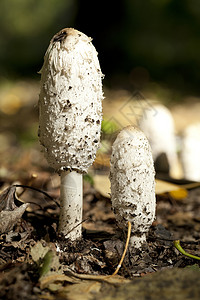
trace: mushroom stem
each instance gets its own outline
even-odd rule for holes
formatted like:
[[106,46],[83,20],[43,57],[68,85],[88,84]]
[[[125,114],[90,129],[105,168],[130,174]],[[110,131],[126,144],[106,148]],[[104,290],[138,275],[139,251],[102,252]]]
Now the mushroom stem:
[[133,233],[134,234],[130,237],[129,248],[129,249],[134,248],[140,248],[142,244],[146,242],[146,234],[142,234],[139,236],[138,236]]
[[83,189],[82,174],[78,173],[75,171],[62,171],[61,174],[60,200],[60,212],[59,229],[59,233],[63,234],[67,238],[73,241],[81,238],[82,232],[82,228],[81,224],[82,220],[82,209]]

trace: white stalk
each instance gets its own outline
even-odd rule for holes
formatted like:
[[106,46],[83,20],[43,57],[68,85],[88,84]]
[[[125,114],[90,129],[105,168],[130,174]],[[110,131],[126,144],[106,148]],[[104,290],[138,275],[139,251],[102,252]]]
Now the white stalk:
[[129,244],[131,248],[140,248],[142,244],[144,244],[146,241],[146,235],[145,233],[143,234],[138,235],[137,237],[134,232],[130,238],[130,240]]
[[67,238],[73,241],[81,237],[82,233],[82,228],[81,224],[82,220],[82,204],[83,192],[82,174],[76,172],[76,171],[68,172],[63,171],[61,174],[60,200],[61,210],[60,214],[59,227],[59,232],[63,234]]

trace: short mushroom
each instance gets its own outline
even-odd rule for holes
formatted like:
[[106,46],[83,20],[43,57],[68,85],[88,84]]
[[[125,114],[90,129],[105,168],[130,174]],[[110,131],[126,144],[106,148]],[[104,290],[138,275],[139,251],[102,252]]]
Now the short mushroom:
[[148,141],[143,132],[137,128],[132,126],[128,126],[119,133],[112,147],[110,176],[111,188],[111,197],[112,205],[119,227],[126,231],[128,220],[132,225],[132,234],[130,240],[130,248],[140,248],[142,244],[146,241],[146,235],[155,217],[155,208],[156,204],[155,195],[155,174],[151,149]]
[[40,142],[43,147],[45,156],[50,166],[54,168],[61,176],[61,188],[60,196],[61,208],[59,224],[59,232],[71,240],[76,240],[81,238],[82,232],[82,174],[86,173],[88,169],[94,161],[100,140],[100,136],[102,115],[102,101],[103,97],[102,86],[102,75],[96,51],[91,42],[91,38],[80,32],[72,28],[65,28],[56,34],[52,39],[44,57],[44,62],[41,72],[41,88],[39,100],[39,131],[38,133]]

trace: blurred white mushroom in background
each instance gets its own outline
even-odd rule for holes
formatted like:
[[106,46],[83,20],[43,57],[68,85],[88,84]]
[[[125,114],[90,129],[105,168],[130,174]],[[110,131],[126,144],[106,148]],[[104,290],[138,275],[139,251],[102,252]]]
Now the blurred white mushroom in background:
[[139,121],[139,126],[146,136],[148,138],[152,151],[155,167],[157,173],[168,173],[172,177],[178,177],[179,169],[179,165],[177,153],[176,148],[176,138],[175,134],[174,121],[172,116],[170,110],[161,104],[154,104],[151,109],[149,108],[144,110],[142,116]]
[[185,180],[186,179],[193,181],[200,181],[200,123],[194,123],[196,124],[192,124],[185,128],[184,132],[183,130],[181,149],[181,159],[183,170]]

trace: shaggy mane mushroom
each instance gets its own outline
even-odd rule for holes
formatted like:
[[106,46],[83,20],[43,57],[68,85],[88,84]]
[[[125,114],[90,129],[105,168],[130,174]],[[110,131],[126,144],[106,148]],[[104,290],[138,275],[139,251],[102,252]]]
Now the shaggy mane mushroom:
[[63,234],[66,238],[73,240],[80,239],[82,232],[81,228],[82,216],[82,174],[86,173],[93,162],[99,145],[102,115],[102,101],[103,97],[102,86],[102,75],[96,51],[91,42],[91,38],[80,32],[72,28],[65,28],[56,34],[52,39],[44,57],[44,62],[41,72],[41,88],[39,100],[39,139],[44,150],[44,154],[50,166],[61,175],[61,188],[60,197],[61,207],[59,225],[59,232]]

